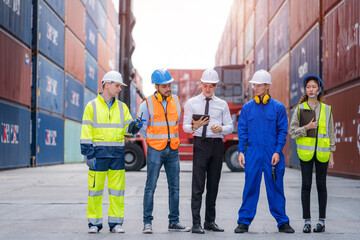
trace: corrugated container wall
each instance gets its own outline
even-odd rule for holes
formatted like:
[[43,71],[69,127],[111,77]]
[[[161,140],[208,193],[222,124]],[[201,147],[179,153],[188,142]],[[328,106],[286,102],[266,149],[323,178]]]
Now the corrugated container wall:
[[269,0],[268,4],[269,8],[269,20],[271,21],[275,14],[279,9],[281,5],[282,5],[285,0]]
[[2,0],[4,1],[0,1],[0,25],[9,31],[13,35],[28,46],[32,45],[31,44],[31,1],[6,1]]
[[77,121],[81,122],[82,120],[83,113],[84,107],[84,86],[68,74],[66,74],[65,77],[65,117]]
[[46,2],[52,9],[62,20],[63,22],[65,19],[65,1],[63,0],[45,0]]
[[245,0],[244,3],[245,3],[244,7],[245,13],[245,25],[247,25],[247,23],[249,20],[249,19],[254,11],[255,5],[255,0]]
[[286,2],[281,8],[278,13],[271,21],[269,25],[269,66],[271,66],[279,60],[289,49],[289,5],[287,0]]
[[66,0],[65,10],[65,23],[67,27],[71,30],[82,43],[85,43],[85,17],[86,13],[85,11],[85,7],[80,0]]
[[249,54],[245,60],[244,76],[245,84],[244,83],[245,91],[245,100],[249,100],[252,99],[252,94],[253,92],[249,82],[251,80],[252,76],[254,73],[254,50],[251,50]]
[[88,15],[92,20],[93,22],[96,26],[97,28],[98,20],[98,1],[90,0],[82,0],[86,8],[86,11]]
[[86,37],[85,46],[87,50],[91,53],[93,57],[97,60],[98,56],[98,35],[96,26],[88,15],[86,13],[86,22],[85,26],[86,32]]
[[107,15],[109,20],[113,27],[116,27],[118,24],[118,15],[115,10],[115,7],[112,1],[113,0],[107,0]]
[[247,23],[245,29],[245,45],[244,50],[245,58],[249,53],[252,48],[253,48],[254,44],[254,22],[255,18],[254,14],[252,14]]
[[244,33],[242,32],[239,38],[237,45],[237,50],[238,52],[237,57],[237,63],[239,64],[243,64],[244,62]]
[[238,7],[238,11],[237,16],[238,14],[237,33],[237,39],[238,39],[242,38],[239,36],[243,35],[243,33],[245,26],[244,22],[245,22],[244,5],[244,0],[239,0]]
[[321,0],[322,2],[322,15],[325,15],[326,11],[327,12],[337,4],[343,0]]
[[63,118],[48,114],[47,112],[37,111],[35,117],[36,118],[31,121],[35,121],[36,127],[36,133],[32,133],[36,139],[35,141],[36,145],[34,150],[36,155],[36,166],[63,163],[64,161],[64,122]]
[[101,35],[104,39],[106,42],[107,40],[107,17],[106,12],[103,8],[99,2],[98,3],[98,8],[97,6],[98,16],[98,20],[97,24],[98,30]]
[[355,176],[360,177],[360,111],[359,113],[360,106],[360,82],[358,81],[356,85],[330,95],[326,95],[326,103],[332,106],[332,110],[335,128],[335,134],[336,150],[334,153],[335,164],[333,169],[329,169],[330,172]]
[[326,90],[336,87],[360,76],[360,32],[359,28],[360,18],[360,5],[358,0],[345,0],[328,14],[324,17],[323,32],[323,77]]
[[255,42],[258,42],[262,34],[267,26],[268,20],[268,0],[258,0],[256,5],[255,12]]
[[113,53],[117,52],[116,51],[116,33],[114,27],[111,25],[109,20],[108,19],[107,30],[107,41],[108,45]]
[[85,48],[84,46],[78,38],[67,28],[66,27],[65,36],[65,71],[71,74],[82,82],[84,83],[85,75]]
[[39,0],[38,5],[38,19],[37,40],[36,44],[39,51],[57,64],[62,68],[64,68],[64,47],[65,33],[64,24],[60,18],[41,0]]
[[12,101],[20,103],[29,107],[31,103],[31,54],[30,49],[25,46],[6,33],[2,30],[0,30],[0,50],[1,54],[0,63],[0,98],[4,98]]
[[270,69],[270,73],[272,77],[272,83],[270,89],[270,91],[271,97],[279,101],[284,105],[286,109],[289,109],[290,103],[289,99],[290,99],[289,89],[290,81],[290,55],[286,54],[279,62]]
[[254,65],[255,71],[262,69],[267,70],[268,70],[268,31],[266,28],[266,30],[257,44],[256,43],[255,50],[255,58]]
[[90,101],[96,98],[98,96],[90,90],[86,88],[84,90],[84,108],[85,108],[89,101]]
[[0,101],[0,112],[5,114],[0,114],[0,129],[1,127],[0,135],[1,139],[0,144],[0,169],[14,167],[22,167],[30,165],[30,113],[29,109],[25,108],[15,105]]
[[97,92],[98,72],[98,66],[96,61],[86,50],[85,55],[85,86],[87,87],[95,93]]
[[83,162],[83,157],[80,150],[79,141],[81,133],[81,123],[75,122],[68,119],[65,119],[64,124],[64,163],[68,163]]
[[315,23],[315,22],[319,20],[320,16],[320,0],[304,0],[300,1],[290,1],[290,46],[293,47],[298,41]]
[[320,70],[320,58],[319,54],[320,50],[319,45],[319,40],[320,36],[319,29],[319,24],[316,24],[300,41],[290,52],[290,107],[296,106],[301,96],[304,92],[303,83],[303,78],[307,75],[313,74],[319,76]]
[[63,115],[64,113],[64,71],[48,60],[40,54],[38,54],[37,59],[37,65],[36,82],[37,88],[36,93],[37,103],[36,107],[43,109]]
[[97,93],[99,93],[103,92],[102,85],[101,83],[102,79],[106,72],[99,64],[98,66],[98,78]]

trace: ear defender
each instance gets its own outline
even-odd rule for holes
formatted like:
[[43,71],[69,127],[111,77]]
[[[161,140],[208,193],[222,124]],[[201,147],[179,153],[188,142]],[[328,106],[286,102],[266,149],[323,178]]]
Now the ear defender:
[[254,99],[254,101],[258,104],[260,104],[262,102],[264,104],[267,104],[271,98],[272,97],[268,94],[267,94],[263,97],[262,101],[261,100],[259,96],[255,96]]
[[[161,94],[157,92],[156,95],[157,100],[160,102],[164,101],[163,100],[163,98]],[[167,99],[164,100],[169,101],[170,100],[172,96],[171,95],[165,98]]]

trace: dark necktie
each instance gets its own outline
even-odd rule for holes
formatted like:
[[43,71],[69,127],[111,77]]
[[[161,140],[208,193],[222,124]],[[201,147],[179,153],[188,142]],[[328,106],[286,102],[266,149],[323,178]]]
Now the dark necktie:
[[[206,98],[205,101],[206,99],[205,114],[206,115],[208,115],[209,109],[209,100],[210,102],[211,98]],[[202,139],[205,140],[206,136],[206,132],[207,126],[209,124],[203,126],[202,136]]]

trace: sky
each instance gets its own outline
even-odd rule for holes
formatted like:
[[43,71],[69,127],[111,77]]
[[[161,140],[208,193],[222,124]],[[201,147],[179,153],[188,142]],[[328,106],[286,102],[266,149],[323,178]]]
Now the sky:
[[132,56],[132,63],[143,79],[143,92],[147,96],[154,92],[154,88],[151,82],[151,75],[154,70],[159,68],[176,69],[202,69],[214,67],[215,61],[215,55],[230,12],[233,0],[133,0],[133,13],[136,18],[136,22],[133,32],[133,38],[136,45],[135,50]]

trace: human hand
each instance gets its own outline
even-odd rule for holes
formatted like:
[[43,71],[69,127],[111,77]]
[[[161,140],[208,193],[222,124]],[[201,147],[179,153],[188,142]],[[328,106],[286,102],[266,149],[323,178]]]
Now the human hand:
[[313,119],[309,122],[311,123],[308,123],[305,127],[306,130],[312,129],[316,129],[318,126],[318,122],[314,121],[314,118],[311,118]]
[[271,164],[274,165],[275,165],[279,162],[280,158],[280,157],[279,153],[274,153],[272,157]]
[[199,120],[195,121],[194,119],[192,120],[193,126],[193,127],[195,130],[201,127],[202,126],[207,125],[209,123],[210,119],[207,117],[202,116]]
[[245,166],[245,157],[243,153],[239,153],[238,157],[238,161],[241,167],[244,168],[245,168],[244,164]]
[[333,152],[330,152],[329,164],[329,168],[333,168],[334,166],[334,161]]
[[144,121],[145,123],[146,119],[139,119],[138,117],[137,122],[139,123],[136,124],[139,129],[142,127]]
[[91,169],[95,169],[96,159],[94,158],[90,158],[89,160],[86,156],[86,162],[87,166]]
[[222,131],[222,127],[221,126],[213,125],[211,127],[212,132],[215,133],[221,133]]

